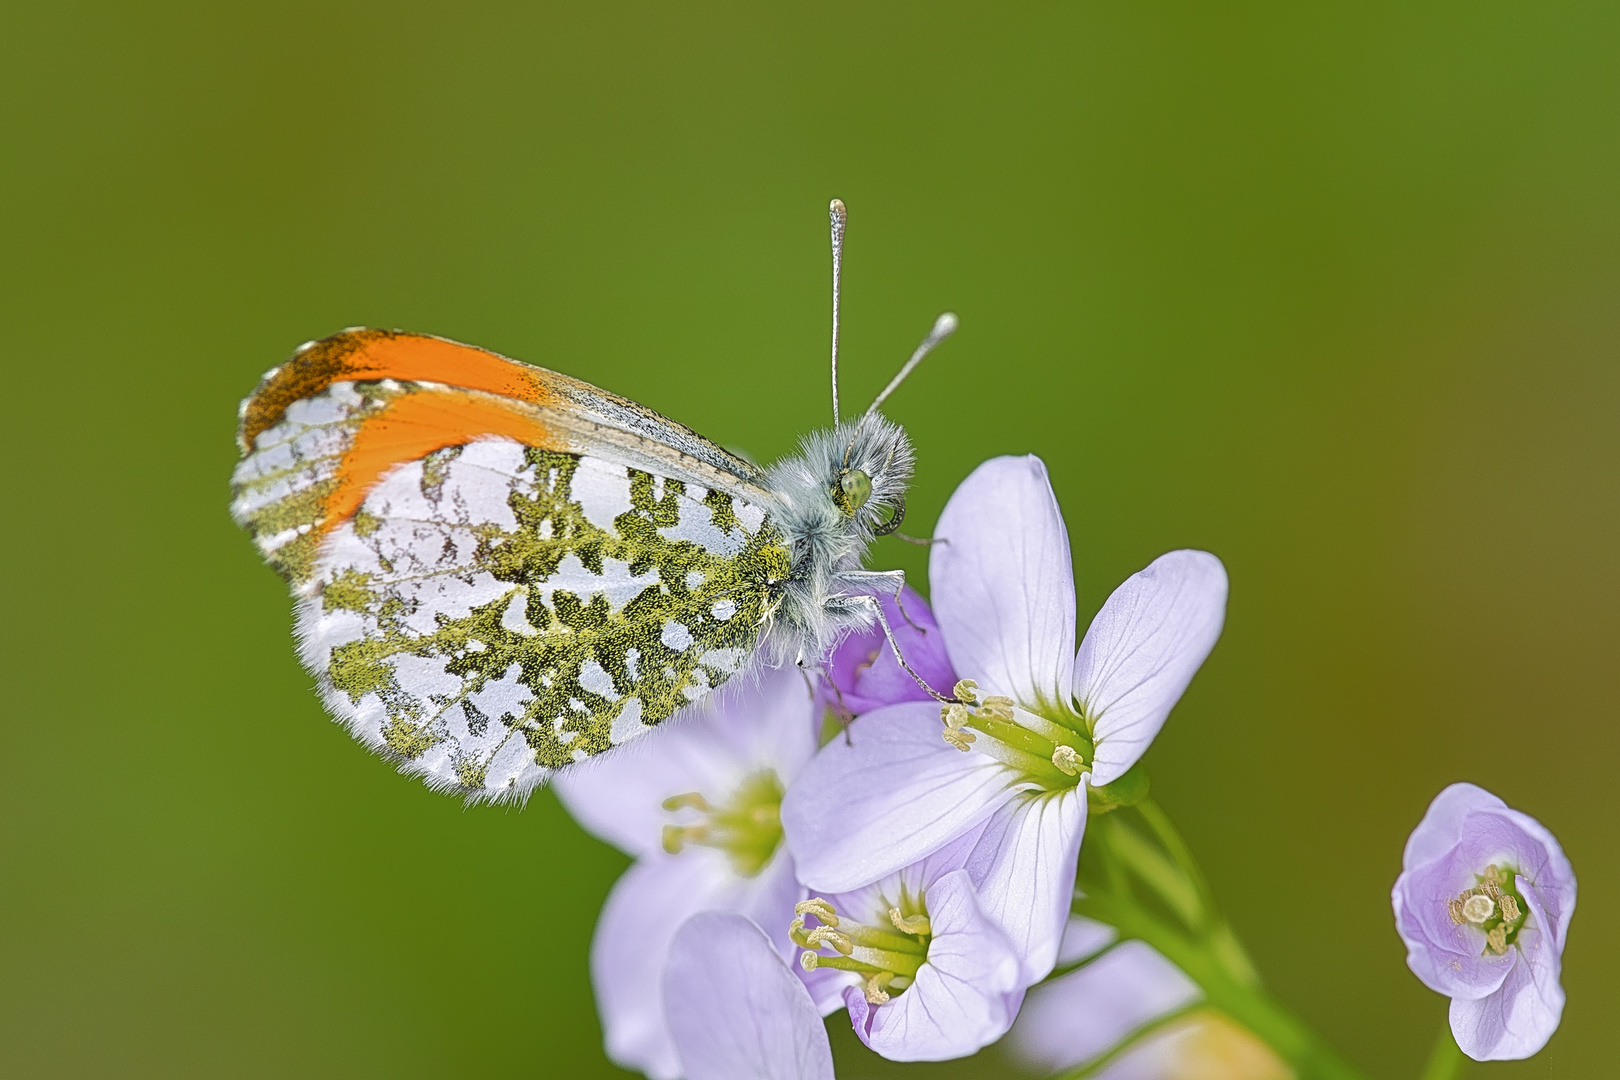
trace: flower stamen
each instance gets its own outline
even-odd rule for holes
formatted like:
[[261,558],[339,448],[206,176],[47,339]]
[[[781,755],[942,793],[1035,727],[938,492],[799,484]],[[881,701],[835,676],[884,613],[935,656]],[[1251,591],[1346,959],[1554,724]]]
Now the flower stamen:
[[1525,912],[1514,889],[1515,874],[1491,863],[1477,877],[1478,883],[1447,901],[1447,912],[1453,924],[1473,926],[1484,932],[1486,950],[1493,955],[1504,955],[1515,939],[1524,922]]
[[[817,896],[796,904],[797,915],[789,925],[790,938],[804,949],[798,961],[806,972],[825,968],[847,971],[860,976],[868,1002],[875,1005],[886,1003],[909,986],[926,960],[933,927],[927,915],[920,911],[908,915],[898,906],[889,907],[887,915],[894,929],[857,923],[838,916],[832,904]],[[822,925],[806,926],[807,917],[822,921]],[[836,955],[825,955],[815,950],[831,948]],[[839,930],[826,923],[828,919],[836,921]]]
[[891,907],[888,913],[891,923],[903,933],[911,935],[931,935],[931,922],[926,915],[904,916],[898,907]]
[[678,854],[690,844],[724,850],[738,876],[751,877],[760,873],[776,854],[783,836],[779,813],[784,788],[774,771],[765,770],[746,778],[723,804],[716,806],[698,792],[681,793],[664,800],[661,807],[667,812],[695,811],[703,816],[697,822],[664,824],[662,831],[662,847],[670,855]]

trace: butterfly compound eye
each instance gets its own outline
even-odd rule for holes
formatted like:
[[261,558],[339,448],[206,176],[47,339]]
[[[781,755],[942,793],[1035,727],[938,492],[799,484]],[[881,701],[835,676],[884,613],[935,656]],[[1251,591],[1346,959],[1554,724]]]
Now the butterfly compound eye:
[[832,493],[835,505],[845,514],[853,516],[869,499],[872,491],[871,479],[867,473],[859,469],[845,470],[840,474],[837,486]]

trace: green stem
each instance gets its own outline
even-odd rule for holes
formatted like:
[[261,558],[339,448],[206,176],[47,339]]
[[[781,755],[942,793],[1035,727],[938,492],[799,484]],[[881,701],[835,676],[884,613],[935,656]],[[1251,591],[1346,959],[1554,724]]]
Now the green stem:
[[1148,914],[1138,904],[1114,902],[1112,897],[1094,896],[1076,903],[1076,912],[1113,925],[1126,937],[1145,940],[1199,984],[1208,1002],[1259,1037],[1293,1067],[1300,1080],[1363,1080],[1362,1075],[1327,1046],[1299,1019],[1266,992],[1235,977],[1207,940],[1194,939]]
[[1460,1076],[1468,1060],[1456,1043],[1448,1024],[1441,1029],[1421,1080],[1453,1080]]
[[1099,1074],[1108,1066],[1150,1037],[1204,1007],[1203,1003],[1199,1002],[1157,1018],[1135,1028],[1105,1053],[1089,1062],[1057,1075],[1053,1080],[1086,1080]]
[[[1147,842],[1112,814],[1096,819],[1087,839],[1086,867],[1103,870],[1100,880],[1088,871],[1079,885],[1084,896],[1074,904],[1075,912],[1117,927],[1122,938],[1143,939],[1176,965],[1201,987],[1206,1003],[1223,1012],[1269,1045],[1294,1071],[1299,1080],[1363,1080],[1361,1074],[1320,1039],[1305,1023],[1259,987],[1258,978],[1232,931],[1216,912],[1208,885],[1184,842],[1157,805],[1145,800],[1137,809],[1169,859],[1148,848]],[[1132,879],[1145,887],[1186,926],[1171,925],[1134,898]]]

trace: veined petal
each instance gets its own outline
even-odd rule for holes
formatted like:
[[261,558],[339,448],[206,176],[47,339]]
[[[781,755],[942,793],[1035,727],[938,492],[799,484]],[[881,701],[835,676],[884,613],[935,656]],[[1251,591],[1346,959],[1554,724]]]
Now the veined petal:
[[962,677],[974,679],[986,693],[1005,694],[1026,705],[1065,704],[1073,666],[1075,610],[1071,557],[1067,533],[1043,463],[1035,456],[994,458],[979,466],[953,493],[936,527],[937,542],[931,548],[930,577],[935,615],[943,631],[952,666]]
[[1205,551],[1181,550],[1163,555],[1116,589],[1094,619],[1083,640],[1074,666],[1073,695],[1095,721],[1096,755],[1091,783],[1101,786],[1119,778],[1140,758],[1218,639],[1224,619],[1228,580],[1220,560]]
[[671,796],[697,791],[715,803],[723,802],[746,778],[768,767],[786,784],[815,751],[812,693],[801,672],[791,668],[762,670],[756,678],[737,680],[741,685],[726,687],[632,742],[559,772],[552,784],[564,806],[584,828],[635,857],[662,854],[662,827],[673,820],[662,804]]
[[1056,793],[1023,791],[997,809],[985,825],[964,865],[977,886],[981,906],[1009,936],[1019,957],[1023,983],[1030,986],[1050,972],[1056,961],[1072,902],[1078,854],[1086,820],[1087,800],[1083,785]]
[[707,913],[690,918],[675,934],[663,976],[663,996],[667,1004],[668,1022],[687,1080],[834,1080],[830,1047],[820,1016],[806,991],[758,927],[741,916]]
[[1503,805],[1496,807],[1483,807],[1468,815],[1460,849],[1474,860],[1504,862],[1535,888],[1538,905],[1545,909],[1541,924],[1551,933],[1550,945],[1560,954],[1576,900],[1576,881],[1573,871],[1558,842],[1544,826],[1528,815]]
[[1559,1025],[1565,997],[1559,981],[1561,962],[1559,950],[1546,929],[1550,922],[1535,889],[1520,877],[1516,883],[1530,910],[1530,920],[1520,932],[1514,950],[1519,957],[1497,992],[1479,1000],[1453,999],[1450,1012],[1451,1027],[1461,1050],[1477,1060],[1512,1060],[1530,1057],[1542,1048]]
[[1448,904],[1458,893],[1477,884],[1477,865],[1455,847],[1451,852],[1400,875],[1392,892],[1397,931],[1408,949],[1407,966],[1428,988],[1455,998],[1479,999],[1496,991],[1513,965],[1513,952],[1498,956],[1487,951],[1485,933],[1472,923],[1455,923],[1449,915]]
[[933,931],[927,959],[910,987],[886,1005],[870,1006],[859,987],[847,987],[844,996],[856,1033],[872,1050],[894,1061],[945,1060],[965,1056],[998,1039],[1010,1027],[1021,998],[1018,963],[1011,943],[979,904],[968,873],[958,869],[939,878],[928,888],[926,900]]
[[795,878],[791,860],[782,852],[756,878],[738,878],[721,852],[695,848],[672,857],[661,853],[632,865],[613,887],[602,910],[592,942],[591,972],[608,1055],[618,1064],[644,1072],[654,1080],[674,1080],[682,1074],[666,1022],[660,978],[674,933],[689,916],[704,911],[739,912],[774,928],[780,927],[775,946],[780,956],[790,956],[795,949],[784,933],[795,903],[804,895]]
[[810,761],[787,792],[782,805],[782,824],[802,881],[819,891],[845,893],[920,861],[986,819],[1029,783],[1000,763],[977,752],[962,752],[944,743],[937,705],[910,703],[879,709],[860,718],[850,729],[848,741],[836,737]]
[[1535,963],[1521,953],[1496,993],[1477,1000],[1453,999],[1450,1009],[1450,1021],[1453,1034],[1463,1052],[1476,1060],[1515,1060],[1530,1057],[1543,1047],[1559,1025],[1565,997],[1558,980],[1556,968]]
[[1195,982],[1144,941],[1125,941],[1086,966],[1031,989],[1009,1037],[1009,1045],[1015,1056],[1044,1073],[1062,1071],[1095,1059],[1144,1024],[1198,1001],[1203,996]]
[[1503,808],[1507,805],[1496,796],[1473,784],[1464,782],[1451,784],[1435,798],[1408,840],[1403,855],[1403,869],[1409,870],[1449,853],[1457,844],[1462,834],[1462,821],[1473,810]]

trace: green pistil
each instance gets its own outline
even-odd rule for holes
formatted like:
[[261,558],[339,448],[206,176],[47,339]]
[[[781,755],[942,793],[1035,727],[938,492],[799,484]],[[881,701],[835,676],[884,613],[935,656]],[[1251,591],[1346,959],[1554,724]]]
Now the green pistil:
[[699,793],[680,794],[664,801],[663,808],[671,813],[690,808],[706,815],[699,822],[687,825],[667,824],[663,830],[663,847],[674,855],[690,844],[724,850],[738,876],[755,877],[771,860],[784,837],[779,814],[784,790],[774,771],[765,770],[747,778],[723,805],[715,808]]

